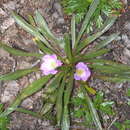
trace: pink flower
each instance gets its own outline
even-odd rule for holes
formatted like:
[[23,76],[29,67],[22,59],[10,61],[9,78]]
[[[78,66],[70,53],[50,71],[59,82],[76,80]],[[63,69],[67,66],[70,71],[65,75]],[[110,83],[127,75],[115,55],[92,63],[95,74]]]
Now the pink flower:
[[50,55],[45,55],[42,59],[43,62],[42,63],[40,67],[40,69],[44,75],[55,74],[59,71],[56,70],[56,68],[62,65],[62,62],[59,60],[58,60],[56,55],[54,54]]
[[74,75],[75,80],[81,80],[85,81],[88,80],[89,76],[90,78],[91,73],[90,69],[88,67],[85,63],[81,62],[79,62],[76,66],[76,73]]

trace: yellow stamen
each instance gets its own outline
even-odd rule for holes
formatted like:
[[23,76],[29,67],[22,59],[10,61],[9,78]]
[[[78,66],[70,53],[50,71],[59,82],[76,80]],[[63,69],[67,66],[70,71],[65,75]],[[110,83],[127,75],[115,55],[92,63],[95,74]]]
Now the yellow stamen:
[[52,62],[51,65],[53,68],[56,68],[57,66],[56,62]]
[[84,72],[85,71],[81,69],[77,69],[76,72],[77,75],[81,76]]
[[32,39],[34,42],[38,40],[40,40],[36,37]]

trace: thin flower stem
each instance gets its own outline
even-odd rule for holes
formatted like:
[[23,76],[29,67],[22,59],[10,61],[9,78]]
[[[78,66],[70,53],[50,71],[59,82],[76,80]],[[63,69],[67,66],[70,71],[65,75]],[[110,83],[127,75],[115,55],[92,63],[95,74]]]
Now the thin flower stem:
[[20,112],[31,115],[35,117],[43,119],[43,118],[39,113],[28,110],[27,110],[23,108],[17,108],[16,111]]

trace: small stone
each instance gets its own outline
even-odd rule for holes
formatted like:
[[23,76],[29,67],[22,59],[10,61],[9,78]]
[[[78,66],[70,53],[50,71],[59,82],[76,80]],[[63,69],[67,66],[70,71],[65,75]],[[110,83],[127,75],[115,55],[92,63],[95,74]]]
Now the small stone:
[[59,16],[57,12],[54,12],[52,15],[52,17],[57,19]]
[[31,67],[31,64],[27,62],[23,61],[22,61],[18,64],[17,69],[26,69]]
[[130,50],[126,48],[124,48],[124,52],[123,50],[125,56],[130,57]]
[[130,40],[126,34],[123,34],[122,36],[122,40],[123,40],[125,45],[126,45],[130,44]]
[[61,17],[62,16],[63,16],[62,12],[62,8],[60,4],[59,3],[55,3],[54,6],[57,11]]
[[126,6],[128,2],[128,1],[129,0],[121,0]]
[[126,22],[125,25],[125,29],[129,30],[130,32],[130,22]]
[[63,18],[59,18],[57,22],[59,24],[64,24],[65,22]]
[[30,98],[25,99],[22,103],[21,106],[27,109],[33,109],[33,100]]
[[7,83],[3,94],[1,96],[1,102],[3,103],[12,102],[15,98],[19,91],[19,84],[15,81],[11,81]]
[[123,87],[123,83],[117,83],[115,86],[115,88],[121,89]]
[[15,10],[16,9],[16,5],[17,5],[16,1],[10,1],[7,3],[3,4],[4,8],[8,9],[9,10]]
[[38,72],[35,73],[37,79],[39,79],[41,76],[42,75]]
[[6,51],[0,48],[0,57],[9,57],[9,53]]
[[7,15],[7,14],[1,7],[0,10],[0,16],[2,16],[6,17]]
[[2,33],[4,33],[6,29],[7,29],[15,23],[14,19],[13,18],[9,18],[5,20],[0,27]]

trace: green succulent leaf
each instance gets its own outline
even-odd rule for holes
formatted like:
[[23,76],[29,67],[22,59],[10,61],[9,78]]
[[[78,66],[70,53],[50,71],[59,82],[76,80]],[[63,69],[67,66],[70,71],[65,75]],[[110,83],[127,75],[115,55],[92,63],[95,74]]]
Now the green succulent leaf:
[[14,72],[3,75],[0,76],[0,81],[3,80],[15,80],[20,78],[21,77],[33,72],[35,72],[39,70],[39,68],[33,67],[34,68],[26,69],[18,70]]
[[40,58],[44,55],[42,54],[36,53],[32,53],[26,52],[12,48],[8,46],[3,43],[0,43],[0,48],[2,48],[11,54],[17,56],[31,56],[35,57]]
[[77,48],[77,46],[86,28],[90,20],[90,19],[95,11],[100,1],[101,0],[93,0],[93,1],[90,6],[88,11],[85,17],[85,21],[84,19],[82,26],[81,25],[81,29],[79,33],[76,41],[75,48]]
[[[44,116],[46,114],[53,108],[54,104],[47,102],[46,102],[42,108],[40,112],[40,115]],[[55,99],[56,101],[56,98]]]
[[51,48],[50,44],[48,42],[41,34],[36,28],[27,22],[21,17],[16,13],[14,12],[12,12],[12,15],[15,20],[17,23],[18,24],[25,30],[31,34],[39,39],[47,46]]
[[44,93],[44,98],[47,98],[47,100],[45,104],[43,106],[40,112],[42,114],[40,115],[45,115],[47,112],[51,110],[54,105],[55,101],[56,102],[57,97],[58,93],[57,95],[58,92],[56,90],[58,87],[60,83],[62,76],[63,78],[63,73],[62,72],[58,74],[57,75],[53,81],[49,84],[48,83],[47,89]]
[[38,91],[43,88],[48,81],[52,78],[52,75],[47,75],[49,76],[44,76],[39,79],[35,81],[31,84],[22,90],[20,94],[18,96],[13,102],[7,109],[8,110],[5,110],[2,114],[1,112],[0,117],[3,117],[13,112],[21,103],[24,99],[30,96]]
[[49,94],[53,93],[58,87],[62,78],[64,74],[63,72],[59,72],[55,77],[53,80],[54,81],[50,81],[52,82],[48,84],[47,89],[44,93]]
[[8,117],[4,116],[6,117],[0,117],[0,130],[10,130],[6,127],[8,127],[9,123],[10,122]]
[[34,26],[36,25],[34,18],[32,15],[28,15],[28,20],[31,25]]
[[72,62],[72,50],[71,46],[70,39],[69,35],[65,35],[64,37],[65,43],[65,49],[64,49],[67,56],[70,62],[71,60]]
[[[7,128],[10,122],[10,120],[8,116],[3,116],[5,117],[0,117],[0,130],[10,130]],[[0,104],[0,115],[4,110],[4,105],[2,104]]]
[[61,84],[57,94],[59,94],[57,96],[56,105],[56,109],[57,113],[56,116],[57,119],[57,123],[60,127],[61,124],[63,111],[63,96],[65,85],[66,76],[64,76],[64,77]]
[[32,116],[39,118],[42,118],[40,114],[32,111],[30,110],[29,110],[22,108],[17,108],[16,111],[19,112],[31,115]]
[[[97,58],[95,58],[101,56],[107,53],[107,52],[109,52],[110,50],[109,49],[101,49],[101,50],[93,51],[86,54],[83,54],[83,55],[79,55],[79,58],[76,59],[76,61],[85,61],[85,62],[91,61],[91,59]],[[81,57],[81,58],[80,58]]]
[[[48,94],[48,97],[47,100],[45,99],[45,96],[44,99],[43,99],[44,101],[43,102],[46,102],[43,105],[39,113],[40,113],[40,115],[45,116],[46,114],[49,113],[52,109],[54,107],[54,105],[56,103],[56,99],[57,99],[57,91],[54,91],[53,93]],[[46,100],[46,101],[45,100]]]
[[46,54],[53,54],[55,52],[53,50],[49,48],[45,45],[44,44],[44,43],[37,38],[34,38],[33,40],[37,45],[42,52]]
[[45,30],[50,36],[54,37],[49,28],[48,27],[48,26],[45,20],[38,10],[36,10],[35,13],[35,17],[34,17],[37,24],[40,28]]
[[62,124],[61,129],[64,130],[69,130],[70,124],[69,109],[69,103],[72,91],[73,87],[73,71],[70,76],[69,81],[66,85],[66,89],[64,93],[64,104],[63,113]]
[[115,67],[118,69],[125,70],[123,71],[128,71],[129,74],[130,70],[130,66],[116,62],[110,60],[98,59],[92,59],[87,61],[91,63],[96,63],[100,65],[105,65],[103,66],[107,65]]
[[51,32],[50,29],[49,29],[47,24],[45,20],[42,15],[41,15],[39,11],[35,11],[35,20],[39,28],[39,30],[47,39],[53,41],[51,42],[55,42],[53,43],[59,45],[62,47],[64,45],[60,45],[63,44],[63,42],[55,37]]
[[[91,100],[85,89],[86,88],[82,88],[85,98],[86,96],[86,101],[88,105],[91,115],[95,125],[98,130],[103,130],[99,117],[97,112],[92,101]],[[82,87],[83,87],[83,86],[82,85]]]
[[120,83],[128,81],[130,81],[130,80],[129,76],[128,78],[126,77],[121,76],[123,77],[120,76],[116,76],[118,77],[114,76],[116,77],[112,76],[100,75],[97,75],[93,76],[99,79],[103,79],[102,80],[111,82]]
[[110,43],[118,37],[119,33],[115,33],[109,36],[104,40],[97,44],[95,47],[96,50],[101,49]]
[[[108,74],[109,74],[109,76],[110,76],[114,77],[113,76],[117,78],[119,77],[124,79],[128,80],[130,76],[129,77],[130,71],[130,67],[125,65],[121,64],[111,61],[107,60],[93,59],[91,60],[89,60],[87,61],[92,64],[89,64],[90,67],[94,69],[94,71],[98,72],[97,71],[99,72],[97,73]],[[110,75],[111,73],[113,75]]]
[[127,92],[127,96],[129,96],[130,98],[130,88],[128,88]]
[[77,53],[81,51],[83,49],[88,45],[98,38],[110,28],[114,23],[117,17],[111,17],[107,18],[107,19],[104,24],[97,33],[94,34],[86,38],[85,40],[81,41],[81,42],[78,46],[76,51]]

